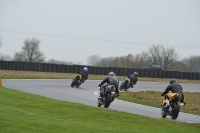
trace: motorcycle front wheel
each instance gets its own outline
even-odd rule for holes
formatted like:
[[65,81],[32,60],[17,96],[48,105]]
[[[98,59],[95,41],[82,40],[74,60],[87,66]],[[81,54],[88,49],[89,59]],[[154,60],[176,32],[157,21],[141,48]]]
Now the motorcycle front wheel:
[[165,113],[164,107],[162,107],[161,110],[161,115],[164,119],[167,115]]
[[100,107],[101,107],[101,102],[99,97],[98,99],[97,106]]

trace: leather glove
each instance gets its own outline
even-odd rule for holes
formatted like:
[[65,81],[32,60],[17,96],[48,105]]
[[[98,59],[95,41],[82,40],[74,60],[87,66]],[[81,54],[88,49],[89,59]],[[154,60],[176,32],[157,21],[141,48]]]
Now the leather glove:
[[98,87],[101,87],[101,84],[99,84]]

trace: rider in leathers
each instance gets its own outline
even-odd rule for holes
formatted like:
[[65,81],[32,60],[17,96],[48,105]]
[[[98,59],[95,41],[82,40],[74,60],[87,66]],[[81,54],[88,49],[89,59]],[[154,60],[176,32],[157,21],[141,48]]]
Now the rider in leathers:
[[130,80],[130,84],[129,85],[132,89],[134,84],[135,85],[136,84],[138,80],[137,75],[138,77],[138,73],[137,72],[133,72],[135,73],[129,75],[128,77]]
[[84,83],[84,81],[88,79],[88,69],[89,68],[85,67],[79,71],[79,72],[77,73],[82,75],[82,79],[81,82]]
[[[115,97],[119,96],[119,92],[118,88],[119,82],[118,78],[116,77],[114,72],[110,72],[106,78],[97,86],[101,87],[101,85],[103,89],[104,87],[110,85],[114,85],[116,90],[115,93]],[[105,84],[106,83],[108,84]],[[104,84],[106,85],[103,85]]]
[[182,99],[180,101],[180,102],[185,104],[183,105],[187,104],[184,102],[184,98],[183,89],[181,85],[177,83],[175,79],[173,77],[170,81],[170,85],[168,85],[164,92],[160,95],[163,96],[169,92],[170,91],[173,93],[179,93],[177,92],[181,93],[182,97]]

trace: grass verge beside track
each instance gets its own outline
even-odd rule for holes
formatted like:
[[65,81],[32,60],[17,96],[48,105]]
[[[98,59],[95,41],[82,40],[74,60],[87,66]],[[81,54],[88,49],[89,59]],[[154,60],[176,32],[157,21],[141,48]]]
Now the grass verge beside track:
[[[48,72],[44,72],[26,71],[22,71],[4,70],[0,70],[0,78],[3,79],[72,79],[77,75],[73,73],[60,73]],[[169,79],[161,78],[146,78],[138,76],[139,80],[138,81],[155,82],[165,82],[169,83]],[[93,75],[89,74],[88,79],[91,80],[102,80],[108,75]],[[178,82],[181,83],[187,83],[200,84],[200,80],[188,80],[178,79]],[[124,80],[125,76],[117,76],[120,81]]]
[[[131,102],[139,104],[141,104],[149,106],[161,108],[161,99],[160,92],[156,92],[150,91],[145,92],[141,91],[143,92],[120,92],[120,96],[116,98],[122,100]],[[200,115],[200,93],[191,93],[185,92],[187,93],[184,93],[186,100],[186,106],[183,106],[180,110],[180,112],[188,113],[198,115]]]
[[159,132],[166,133],[172,132],[175,133],[195,133],[200,132],[200,124],[190,124],[171,120],[157,119],[147,117],[143,116],[135,115],[124,112],[120,112],[102,108],[88,106],[86,105],[57,100],[52,99],[19,91],[6,88],[0,86],[0,132],[3,133],[61,133],[128,133],[161,133]]

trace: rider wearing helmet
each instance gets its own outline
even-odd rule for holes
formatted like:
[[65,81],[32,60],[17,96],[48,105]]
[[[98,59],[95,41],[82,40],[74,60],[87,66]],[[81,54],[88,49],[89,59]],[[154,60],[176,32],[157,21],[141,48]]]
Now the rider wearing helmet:
[[84,81],[88,79],[88,69],[89,68],[85,67],[84,68],[80,70],[79,74],[83,75],[82,76],[82,78],[81,82],[84,83]]
[[137,83],[138,79],[138,74],[139,73],[135,72],[131,74],[127,77],[130,79],[130,84],[129,85],[132,89],[134,84],[135,85]]
[[172,78],[171,80],[170,78],[170,85],[168,85],[164,92],[160,95],[163,96],[169,92],[170,91],[173,93],[179,93],[177,92],[181,93],[182,97],[181,101],[180,99],[181,104],[182,102],[184,106],[186,103],[184,102],[184,98],[183,89],[181,85],[176,82],[176,79]]
[[101,85],[103,89],[106,85],[102,86],[102,85],[106,83],[110,85],[114,85],[116,89],[115,93],[115,97],[119,96],[119,92],[118,88],[119,82],[118,78],[116,77],[114,72],[110,71],[112,72],[109,72],[108,76],[97,86],[101,87]]

